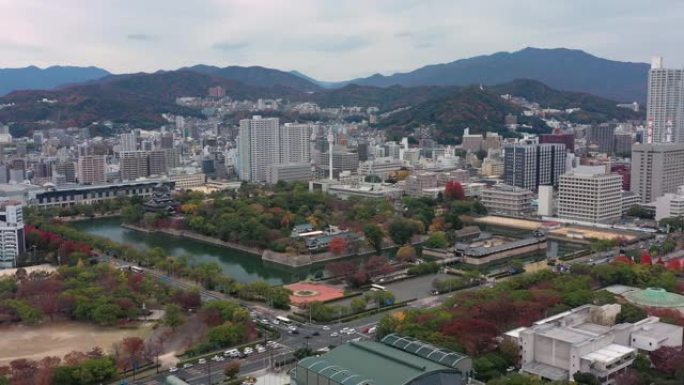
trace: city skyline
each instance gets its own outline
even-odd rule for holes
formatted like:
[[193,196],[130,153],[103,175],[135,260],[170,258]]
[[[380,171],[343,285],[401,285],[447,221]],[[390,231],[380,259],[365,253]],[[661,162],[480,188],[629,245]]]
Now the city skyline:
[[[684,5],[674,1],[655,7],[636,1],[608,1],[597,4],[583,1],[554,3],[529,0],[514,5],[502,1],[474,4],[461,2],[433,1],[429,5],[414,1],[380,1],[370,5],[358,1],[338,2],[306,0],[293,5],[274,1],[214,1],[188,5],[183,3],[154,1],[107,4],[71,0],[57,5],[39,0],[10,5],[10,0],[0,0],[0,7],[5,8],[0,17],[0,52],[4,53],[3,67],[66,65],[95,65],[116,73],[123,73],[177,68],[202,63],[220,66],[237,65],[259,65],[286,70],[297,70],[320,80],[339,81],[377,73],[388,74],[412,70],[428,64],[442,63],[472,56],[502,51],[513,51],[529,46],[548,48],[563,47],[581,49],[598,56],[624,61],[648,62],[651,56],[666,56],[667,67],[680,68],[684,66],[684,55],[675,49],[684,32],[662,26],[677,22]],[[449,15],[439,19],[434,15]]]

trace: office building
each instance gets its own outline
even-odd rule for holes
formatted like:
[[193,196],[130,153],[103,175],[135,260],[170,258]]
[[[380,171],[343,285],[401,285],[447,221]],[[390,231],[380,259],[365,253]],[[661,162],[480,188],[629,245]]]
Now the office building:
[[290,383],[294,385],[340,385],[344,384],[365,385],[464,385],[468,383],[472,373],[472,360],[466,355],[439,348],[418,340],[393,334],[389,334],[380,341],[352,341],[339,346],[320,356],[307,357],[299,361],[291,374]]
[[136,179],[149,176],[149,157],[147,152],[139,151],[128,151],[120,153],[120,165],[121,181],[135,181]]
[[312,165],[308,161],[303,163],[289,163],[273,164],[268,167],[267,183],[274,184],[280,181],[290,182],[297,181],[309,181],[313,178]]
[[4,202],[0,209],[0,268],[11,268],[16,267],[17,258],[21,253],[25,252],[25,240],[23,214],[22,208],[19,202],[13,202]]
[[649,353],[664,346],[675,347],[682,347],[682,327],[661,322],[658,317],[648,317],[635,323],[616,323],[616,319],[621,310],[621,304],[612,304],[602,306],[586,305],[535,322],[532,326],[515,329],[505,333],[505,338],[517,344],[521,350],[521,372],[552,381],[564,381],[571,380],[575,374],[580,372],[593,374],[604,385],[622,385],[616,382],[616,377],[632,364],[639,351]]
[[105,156],[101,155],[85,155],[83,156],[79,156],[78,161],[78,182],[81,184],[85,184],[106,183],[106,163]]
[[535,197],[534,193],[528,190],[519,187],[502,184],[481,190],[480,202],[488,209],[488,213],[511,216],[529,216],[533,211],[532,202]]
[[631,163],[615,163],[610,165],[610,172],[621,175],[623,180],[622,185],[622,189],[625,191],[630,191],[631,183]]
[[684,142],[684,69],[664,69],[662,58],[653,58],[648,80],[647,112],[646,143]]
[[362,163],[358,165],[358,175],[362,177],[373,175],[380,177],[380,179],[385,180],[393,173],[400,170],[403,166],[403,162],[401,160],[389,157],[385,157],[381,158],[376,158]]
[[667,193],[675,193],[680,185],[684,185],[684,143],[637,143],[632,146],[630,189],[639,195],[642,203],[646,204]]
[[137,136],[135,132],[131,132],[127,133],[120,134],[120,152],[128,152],[137,150]]
[[667,193],[662,196],[655,199],[655,219],[659,221],[666,218],[684,216],[684,186],[679,186],[676,193]]
[[542,134],[540,137],[540,144],[564,144],[567,151],[571,153],[575,153],[575,134],[569,133],[565,133],[557,132],[559,133],[547,134]]
[[77,179],[76,166],[74,162],[69,160],[61,160],[54,165],[53,176],[56,174],[63,176],[65,183],[76,183]]
[[629,155],[631,152],[631,148],[634,141],[633,136],[631,132],[616,131],[614,134],[613,147],[613,154],[620,156]]
[[565,172],[566,153],[564,144],[547,144],[525,143],[508,144],[504,148],[504,178],[505,184],[520,187],[531,191],[536,192],[539,185],[549,185],[558,186],[559,176]]
[[463,150],[476,152],[482,150],[486,151],[490,149],[498,149],[501,147],[502,137],[496,133],[490,132],[486,132],[483,134],[470,134],[470,128],[465,128],[462,139],[462,146]]
[[194,172],[190,173],[179,173],[173,174],[168,176],[169,181],[174,182],[175,188],[180,190],[185,189],[189,189],[205,185],[206,181],[206,175],[200,172]]
[[561,175],[558,192],[558,214],[560,218],[593,223],[613,223],[618,221],[622,214],[622,197],[621,193],[622,179],[620,175],[614,174],[607,174],[604,166],[589,167],[581,166],[565,174]]
[[601,153],[612,153],[615,139],[614,135],[616,128],[614,125],[608,124],[603,124],[599,125],[595,125],[590,127],[587,133],[587,141],[591,151],[595,151]]
[[244,119],[240,121],[239,138],[238,144],[239,154],[239,171],[240,179],[251,181],[265,181],[267,178],[268,166],[272,164],[276,164],[280,163],[280,141],[279,120],[276,118],[263,118],[260,116],[255,116],[251,119]]

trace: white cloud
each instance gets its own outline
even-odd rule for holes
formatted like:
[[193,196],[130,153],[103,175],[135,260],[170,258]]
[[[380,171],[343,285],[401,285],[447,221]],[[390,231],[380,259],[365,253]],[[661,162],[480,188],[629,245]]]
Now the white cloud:
[[641,0],[521,0],[514,2],[507,0],[472,1],[460,0],[203,0],[191,2],[176,0],[58,0],[0,0],[0,65],[8,66],[67,64],[100,66],[116,72],[154,71],[201,63],[217,65],[260,65],[288,70],[294,69],[324,80],[340,80],[372,74],[411,70],[419,66],[504,50],[511,51],[527,46],[580,48],[597,55],[615,59],[647,62],[653,54],[663,55],[671,66],[684,66],[684,53],[680,48],[684,35],[684,2],[677,0],[659,0],[657,6]]

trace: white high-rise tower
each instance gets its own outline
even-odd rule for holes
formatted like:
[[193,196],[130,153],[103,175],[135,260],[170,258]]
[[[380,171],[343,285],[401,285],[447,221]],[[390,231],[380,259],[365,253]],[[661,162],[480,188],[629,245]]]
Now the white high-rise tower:
[[684,142],[684,69],[669,69],[663,68],[663,61],[661,57],[655,57],[652,61],[651,69],[649,73],[648,86],[647,115],[647,135],[646,142],[651,143],[674,142]]
[[332,128],[333,127],[330,127],[327,138],[328,142],[329,162],[329,179],[333,181],[333,158],[334,138]]

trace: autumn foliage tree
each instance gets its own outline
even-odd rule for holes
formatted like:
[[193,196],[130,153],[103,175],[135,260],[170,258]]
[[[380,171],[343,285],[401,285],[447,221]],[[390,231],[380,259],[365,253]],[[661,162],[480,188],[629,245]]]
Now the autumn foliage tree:
[[445,200],[461,200],[465,199],[465,192],[463,186],[459,182],[455,181],[448,181],[445,187],[444,196]]
[[339,236],[331,239],[329,243],[329,249],[333,254],[338,255],[339,255],[343,253],[347,250],[347,242],[346,238]]

